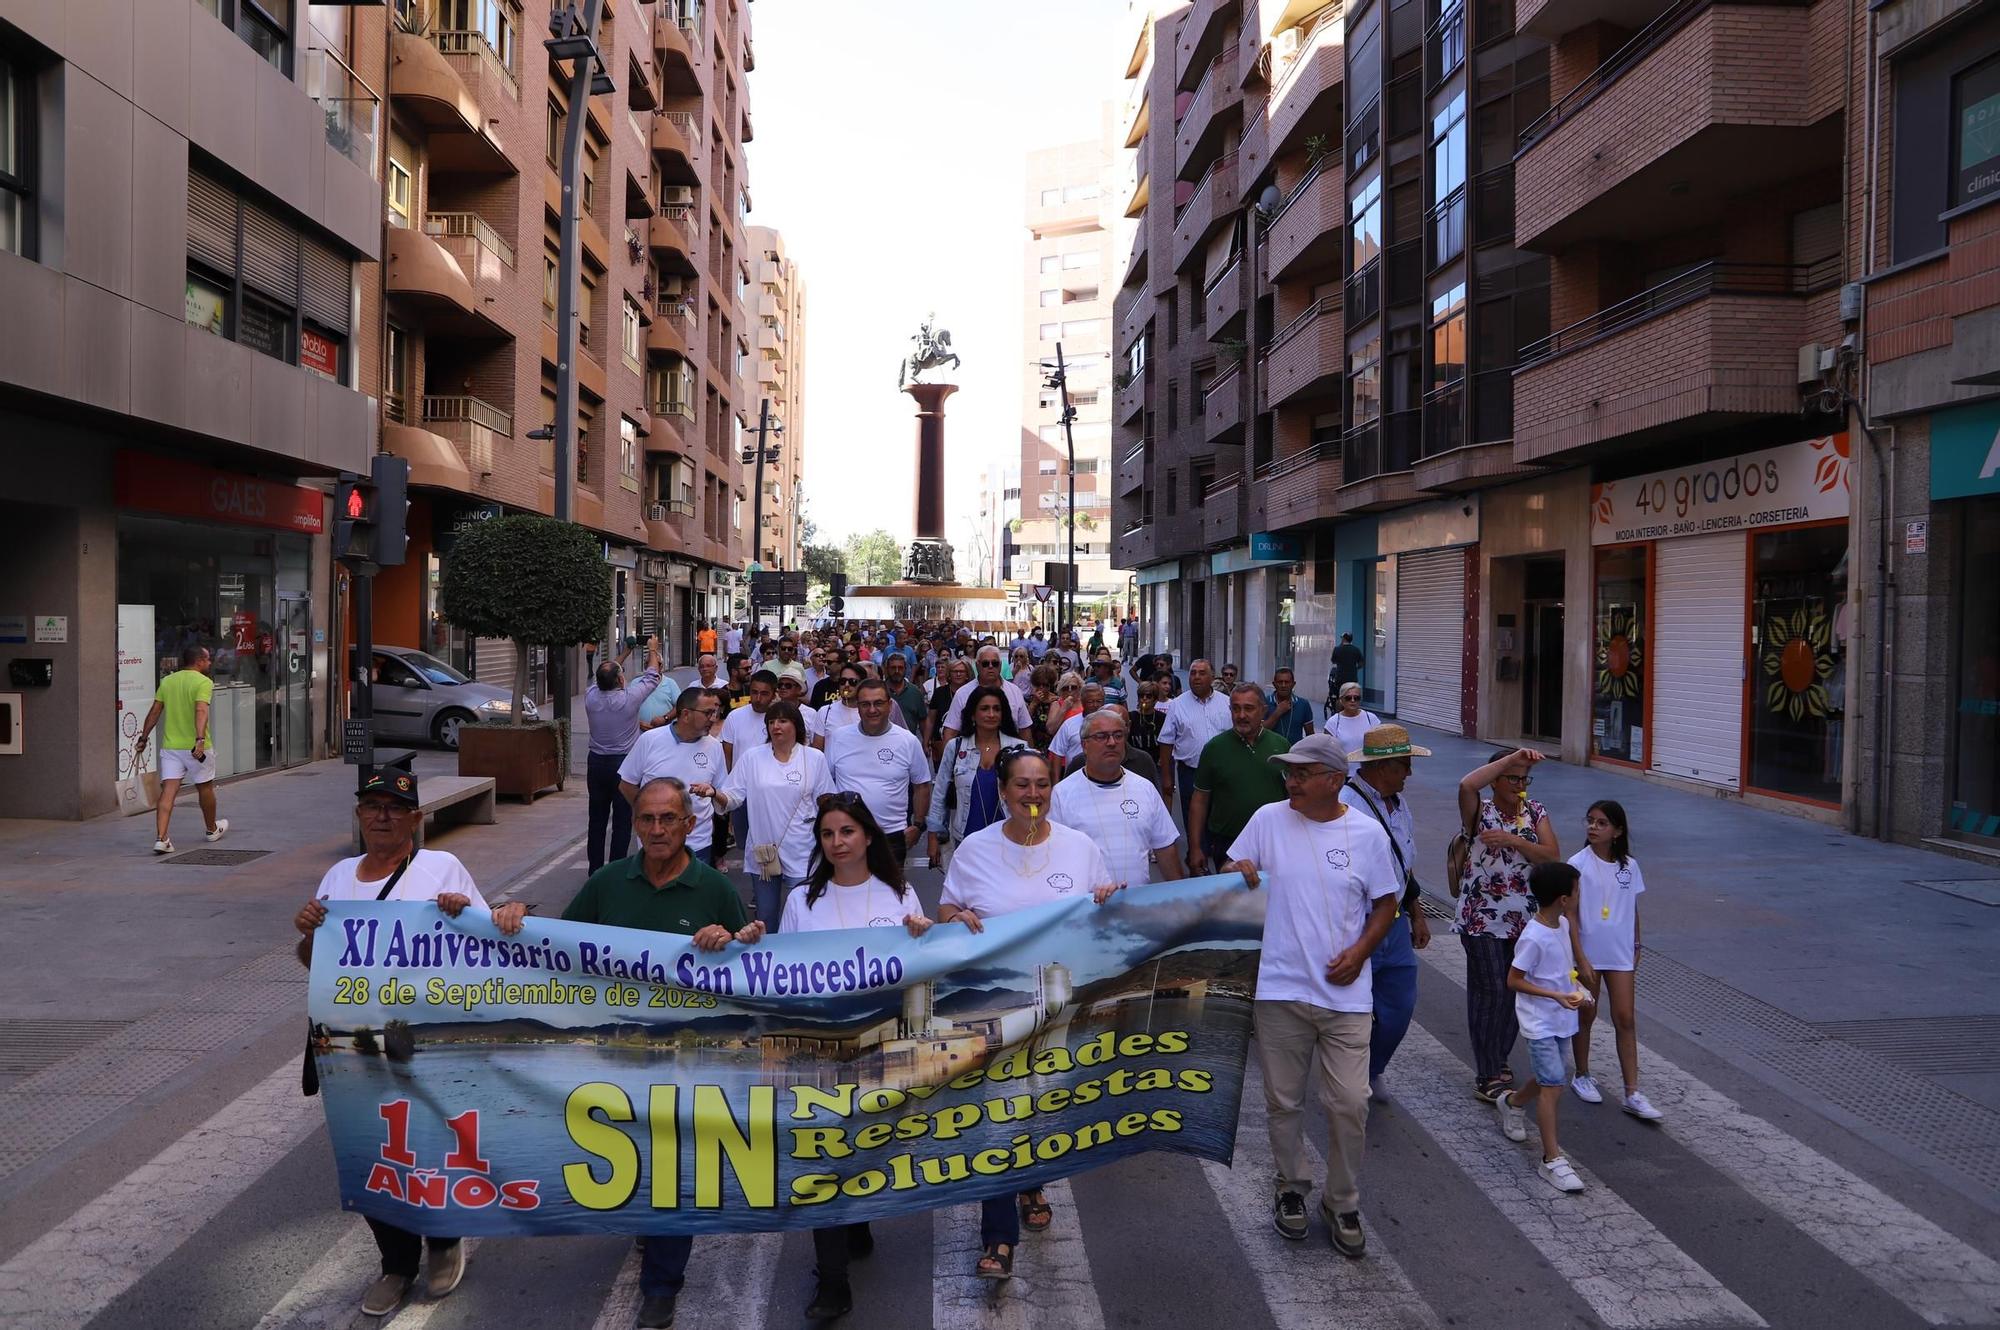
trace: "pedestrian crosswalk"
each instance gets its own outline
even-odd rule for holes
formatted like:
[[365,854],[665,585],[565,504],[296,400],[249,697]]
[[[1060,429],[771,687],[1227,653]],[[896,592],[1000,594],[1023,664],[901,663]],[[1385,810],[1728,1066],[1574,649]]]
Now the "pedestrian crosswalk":
[[[1212,1323],[1222,1305],[1232,1325],[1273,1330],[1431,1330],[1472,1319],[1497,1327],[1589,1322],[1622,1329],[1800,1325],[1800,1306],[1818,1305],[1811,1323],[1836,1326],[2000,1325],[2000,1268],[1985,1229],[1939,1222],[1936,1196],[1890,1180],[1862,1147],[1783,1115],[1761,1116],[1648,1045],[1641,1048],[1644,1084],[1666,1119],[1649,1127],[1564,1099],[1565,1149],[1588,1185],[1580,1195],[1559,1195],[1536,1174],[1537,1146],[1506,1141],[1491,1110],[1474,1099],[1454,1013],[1464,961],[1444,938],[1423,956],[1429,1001],[1389,1071],[1390,1102],[1374,1109],[1362,1192],[1369,1255],[1353,1263],[1332,1252],[1318,1218],[1307,1242],[1285,1241],[1271,1225],[1271,1164],[1260,1081],[1252,1057],[1233,1164],[1151,1157],[1048,1188],[1056,1219],[1047,1233],[1024,1235],[1013,1281],[978,1280],[979,1207],[963,1204],[878,1226],[877,1254],[855,1264],[856,1325],[929,1323],[944,1330],[1079,1330]],[[465,1284],[435,1303],[420,1293],[381,1322],[359,1316],[358,1298],[378,1270],[375,1246],[360,1220],[330,1221],[332,1194],[288,1194],[277,1165],[299,1147],[326,1149],[319,1105],[298,1095],[296,1063],[289,1058],[238,1098],[0,1263],[0,1326],[61,1330],[196,1326],[256,1330],[438,1330],[525,1323],[617,1330],[632,1326],[639,1303],[638,1256],[628,1238],[485,1239],[472,1250]],[[795,1325],[812,1288],[809,1233],[699,1238],[680,1305],[679,1330],[746,1330]],[[246,1315],[233,1299],[135,1323],[130,1293],[175,1264],[214,1262],[218,1288],[246,1257],[284,1264],[280,1295]],[[291,1215],[306,1244],[272,1232],[267,1253],[209,1250],[203,1231],[229,1208],[252,1201]],[[1816,1304],[1797,1285],[1821,1269],[1839,1272],[1838,1298]],[[1169,1232],[1179,1240],[1173,1265],[1127,1259]],[[1443,1206],[1405,1204],[1413,1176],[1445,1197]],[[1599,1022],[1593,1060],[1615,1069],[1609,1022]],[[1162,1177],[1175,1190],[1171,1207],[1157,1203]],[[1663,1204],[1679,1188],[1699,1203]],[[1740,1248],[1763,1242],[1773,1258]]]

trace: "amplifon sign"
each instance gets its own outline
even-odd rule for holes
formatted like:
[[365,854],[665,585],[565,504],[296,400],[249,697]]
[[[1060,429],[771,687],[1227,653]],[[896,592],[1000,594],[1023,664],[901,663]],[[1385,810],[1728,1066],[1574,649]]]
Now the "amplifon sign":
[[116,455],[114,467],[114,500],[122,507],[202,520],[312,534],[324,531],[323,493],[278,481],[269,481],[149,454],[121,451]]
[[1850,513],[1851,475],[1848,435],[1841,433],[1733,458],[1592,485],[1591,544],[1607,545],[1844,518]]

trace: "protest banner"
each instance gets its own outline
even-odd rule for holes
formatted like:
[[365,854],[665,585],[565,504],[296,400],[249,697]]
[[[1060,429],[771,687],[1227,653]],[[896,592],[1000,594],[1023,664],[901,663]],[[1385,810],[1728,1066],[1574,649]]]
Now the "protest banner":
[[773,935],[757,945],[703,953],[682,936],[533,918],[511,939],[473,909],[450,921],[432,904],[331,902],[315,948],[308,992],[313,1044],[345,1207],[427,1235],[745,1232],[844,1224],[1020,1191],[1145,1150],[1164,1149],[1226,1162],[1232,1154],[1263,921],[1263,897],[1234,874],[1130,889],[1103,906],[1078,898],[989,920],[980,935],[954,923],[914,940],[892,919],[867,929]]

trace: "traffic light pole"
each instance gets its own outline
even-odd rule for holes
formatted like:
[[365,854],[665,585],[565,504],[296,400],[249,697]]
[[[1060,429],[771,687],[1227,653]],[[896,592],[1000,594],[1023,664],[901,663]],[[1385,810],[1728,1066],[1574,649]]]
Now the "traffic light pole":
[[359,765],[358,784],[365,784],[373,775],[372,687],[373,683],[372,648],[372,591],[375,565],[363,562],[348,563],[353,589],[356,628],[354,642],[355,667],[350,684],[353,698],[352,717],[366,723],[369,732],[368,759]]
[[752,546],[748,562],[762,568],[762,514],[767,436],[770,422],[768,396],[761,399],[757,433],[757,448],[754,474]]
[[1062,628],[1073,631],[1074,625],[1077,572],[1075,553],[1076,508],[1075,459],[1073,423],[1076,414],[1070,403],[1062,343],[1058,341],[1056,348],[1057,368],[1055,378],[1062,406],[1061,419],[1066,441],[1068,479],[1067,556],[1064,586],[1061,593],[1064,597],[1060,616]]

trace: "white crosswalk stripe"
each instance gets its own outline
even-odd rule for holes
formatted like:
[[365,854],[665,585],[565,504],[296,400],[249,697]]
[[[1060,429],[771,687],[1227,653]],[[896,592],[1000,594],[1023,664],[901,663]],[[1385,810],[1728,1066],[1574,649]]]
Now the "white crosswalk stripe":
[[[1640,1075],[1648,1096],[1665,1115],[1659,1128],[1713,1167],[1735,1179],[1756,1198],[1933,1325],[1984,1324],[2000,1320],[2000,1265],[1816,1150],[1748,1111],[1641,1043]],[[1590,1062],[1594,1067],[1617,1068],[1614,1034],[1608,1013],[1594,1025]],[[1446,945],[1419,953],[1432,968],[1464,986],[1464,958],[1460,948]],[[1563,1110],[1583,1109],[1579,1101],[1569,1100]],[[1642,980],[1638,1008],[1645,1009]]]
[[593,1330],[631,1330],[642,1299],[639,1283],[641,1261],[636,1243],[618,1270],[610,1290],[593,1324]]
[[[1270,1219],[1275,1171],[1262,1084],[1254,1050],[1246,1073],[1233,1167],[1205,1160],[1202,1166],[1246,1262],[1254,1272],[1278,1330],[1427,1330],[1440,1322],[1412,1286],[1378,1231],[1367,1232],[1367,1257],[1353,1262],[1339,1255],[1317,1235],[1303,1243],[1280,1237]],[[1316,1174],[1322,1166],[1323,1153],[1308,1139],[1306,1152]]]
[[378,1273],[381,1259],[370,1232],[358,1219],[349,1230],[310,1267],[290,1291],[258,1321],[254,1330],[324,1330],[328,1327],[345,1326],[354,1319],[362,1292]]
[[979,1205],[963,1205],[939,1209],[934,1213],[933,1330],[1035,1330],[1056,1325],[1069,1330],[1104,1330],[1104,1315],[1093,1279],[1073,1193],[1068,1181],[1057,1181],[1044,1189],[1054,1214],[1050,1227],[1040,1234],[1024,1232],[1016,1253],[1012,1280],[984,1280],[973,1272],[983,1249],[979,1241]]

